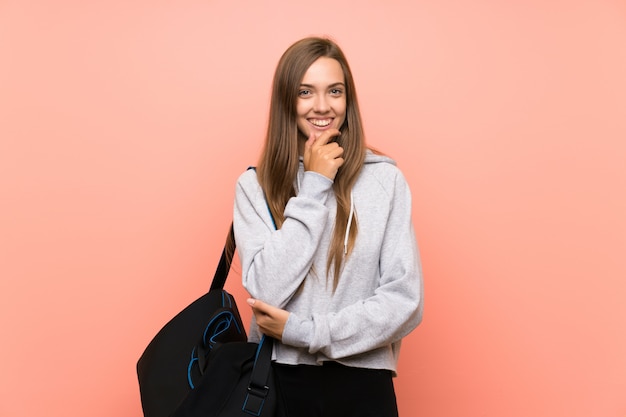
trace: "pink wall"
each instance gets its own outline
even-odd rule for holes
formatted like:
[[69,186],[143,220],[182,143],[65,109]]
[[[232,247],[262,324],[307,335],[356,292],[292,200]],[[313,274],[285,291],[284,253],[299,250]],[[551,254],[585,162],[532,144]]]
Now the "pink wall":
[[[355,73],[370,143],[398,159],[414,192],[414,219],[423,257],[427,298],[424,322],[405,342],[397,388],[403,417],[626,416],[626,167],[626,5],[622,0],[524,1],[468,0],[363,2],[221,1],[22,1],[0,0],[0,329],[0,416],[105,416],[140,417],[141,413],[134,365],[146,344],[167,319],[207,288],[231,216],[234,182],[239,173],[256,160],[264,130],[271,77],[278,57],[291,42],[308,34],[330,34],[344,47]],[[238,275],[228,284],[243,302]]]

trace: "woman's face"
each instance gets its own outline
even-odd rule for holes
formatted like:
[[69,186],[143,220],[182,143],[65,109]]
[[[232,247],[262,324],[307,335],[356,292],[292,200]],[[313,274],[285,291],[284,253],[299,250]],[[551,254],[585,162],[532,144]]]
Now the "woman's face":
[[339,129],[345,120],[346,112],[346,101],[344,73],[338,61],[332,58],[320,57],[308,68],[300,84],[297,101],[297,124],[300,132],[308,138],[312,132],[318,137],[324,131],[332,128]]

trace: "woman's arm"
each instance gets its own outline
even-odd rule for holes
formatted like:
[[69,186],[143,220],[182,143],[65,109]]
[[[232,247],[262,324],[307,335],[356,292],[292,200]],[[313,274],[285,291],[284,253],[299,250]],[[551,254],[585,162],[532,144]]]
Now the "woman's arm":
[[234,230],[242,267],[243,284],[251,296],[265,301],[279,307],[284,307],[291,298],[305,278],[311,267],[313,258],[328,220],[328,210],[324,204],[332,191],[332,180],[314,172],[305,172],[298,195],[290,199],[285,208],[285,220],[279,230],[275,230],[263,192],[256,178],[256,173],[251,170],[243,174],[237,184],[234,213]]
[[282,336],[283,343],[298,347],[305,348],[312,354],[319,352],[331,359],[338,359],[370,351],[397,341],[404,337],[420,323],[423,310],[423,288],[422,273],[411,218],[411,194],[403,176],[398,170],[393,187],[392,204],[384,234],[379,262],[381,275],[380,284],[373,295],[332,313],[315,313],[308,318],[293,313],[288,316]]

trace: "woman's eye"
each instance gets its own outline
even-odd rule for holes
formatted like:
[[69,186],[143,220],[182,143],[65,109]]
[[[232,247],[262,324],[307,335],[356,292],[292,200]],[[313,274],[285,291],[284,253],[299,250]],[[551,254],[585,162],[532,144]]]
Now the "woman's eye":
[[301,97],[307,96],[311,94],[310,90],[300,90],[298,94]]
[[343,90],[339,89],[331,89],[330,91],[332,95],[341,95],[343,92]]

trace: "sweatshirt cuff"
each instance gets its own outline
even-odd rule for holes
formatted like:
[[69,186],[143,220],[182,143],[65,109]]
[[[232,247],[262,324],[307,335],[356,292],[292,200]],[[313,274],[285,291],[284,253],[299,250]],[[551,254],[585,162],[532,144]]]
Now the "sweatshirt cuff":
[[300,348],[309,348],[313,333],[313,324],[312,320],[305,320],[300,318],[294,313],[290,313],[283,332],[282,339],[283,344]]
[[332,189],[333,181],[326,177],[314,171],[306,171],[304,174],[298,195],[298,197],[305,197],[317,200],[323,202],[325,202]]

